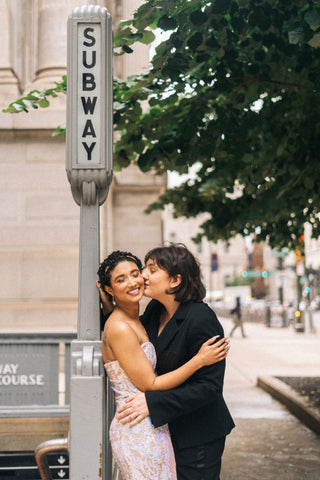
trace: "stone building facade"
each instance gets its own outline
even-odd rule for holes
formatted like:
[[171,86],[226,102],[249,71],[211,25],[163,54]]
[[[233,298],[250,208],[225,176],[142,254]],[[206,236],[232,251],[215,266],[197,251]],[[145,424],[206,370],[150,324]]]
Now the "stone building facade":
[[[65,139],[51,135],[57,126],[65,123],[66,111],[66,100],[64,96],[52,100],[49,108],[12,115],[0,113],[0,274],[1,278],[0,299],[0,330],[76,330],[77,313],[79,221],[80,211],[72,197],[65,171]],[[44,88],[59,80],[66,71],[67,18],[75,6],[94,4],[107,7],[113,18],[113,29],[117,29],[120,19],[129,18],[140,2],[136,0],[107,1],[61,0],[1,0],[0,5],[0,104],[1,110],[23,94],[31,90]],[[162,242],[161,214],[157,212],[147,216],[143,213],[146,206],[157,198],[164,186],[165,178],[142,174],[133,166],[115,175],[106,203],[100,208],[101,236],[101,258],[114,249],[129,249],[141,257],[149,248]],[[138,73],[148,65],[149,55],[148,48],[142,45],[135,49],[135,54],[115,58],[114,75],[125,79],[129,74]]]

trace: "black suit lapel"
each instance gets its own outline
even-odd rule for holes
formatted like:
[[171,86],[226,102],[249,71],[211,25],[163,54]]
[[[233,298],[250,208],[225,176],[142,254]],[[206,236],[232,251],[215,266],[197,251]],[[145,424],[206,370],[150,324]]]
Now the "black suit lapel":
[[151,308],[152,313],[142,317],[143,325],[147,332],[150,341],[156,346],[158,338],[159,323],[160,315],[161,311],[163,307],[158,301],[152,300],[148,306],[146,311]]
[[161,333],[158,337],[157,344],[157,348],[158,354],[162,352],[166,349],[168,345],[175,337],[178,333],[180,329],[183,325],[183,322],[186,316],[190,302],[187,302],[180,304],[177,310],[173,316],[166,325]]
[[157,339],[157,350],[159,354],[165,350],[169,344],[177,334],[179,330],[180,326],[175,317],[174,315],[169,321],[160,334]]
[[159,336],[158,337],[160,315],[163,308],[162,304],[156,300],[152,300],[147,307],[146,313],[142,318],[143,324],[151,341],[155,347],[158,355],[165,350],[171,341],[175,338],[183,324],[184,320],[188,314],[189,306],[194,302],[190,301],[181,303],[173,316],[169,321]]

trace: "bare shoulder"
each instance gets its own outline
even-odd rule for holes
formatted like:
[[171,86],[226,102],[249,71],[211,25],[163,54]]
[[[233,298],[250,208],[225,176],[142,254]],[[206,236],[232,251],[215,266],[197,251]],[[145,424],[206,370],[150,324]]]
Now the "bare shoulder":
[[105,333],[108,333],[108,337],[110,335],[125,333],[131,329],[131,328],[128,324],[121,316],[114,313],[112,314],[111,314],[105,325],[104,329]]
[[112,343],[112,340],[124,339],[132,336],[136,336],[135,332],[129,324],[119,315],[112,313],[105,325],[104,330],[104,337],[108,337],[108,341]]

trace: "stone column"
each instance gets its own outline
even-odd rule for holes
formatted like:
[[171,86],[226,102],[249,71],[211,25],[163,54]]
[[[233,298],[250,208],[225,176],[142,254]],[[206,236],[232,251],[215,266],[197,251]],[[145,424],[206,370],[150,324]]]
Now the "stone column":
[[7,3],[7,1],[0,1],[0,46],[1,44],[0,53],[0,106],[5,107],[13,99],[19,97],[19,87],[17,78],[13,71],[10,53],[10,34],[9,13]]
[[66,74],[67,29],[67,19],[73,8],[89,4],[99,4],[103,3],[96,0],[66,0],[57,2],[56,0],[39,0],[38,13],[38,47],[37,58],[36,77],[32,84],[32,88],[50,86],[55,81],[59,80],[61,76]]

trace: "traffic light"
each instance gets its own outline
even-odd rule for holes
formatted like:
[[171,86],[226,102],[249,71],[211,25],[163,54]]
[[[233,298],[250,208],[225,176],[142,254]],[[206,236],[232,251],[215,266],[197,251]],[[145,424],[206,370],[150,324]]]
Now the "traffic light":
[[305,236],[303,235],[302,234],[299,238],[299,244],[295,249],[295,255],[296,261],[299,261],[304,260],[305,254]]

